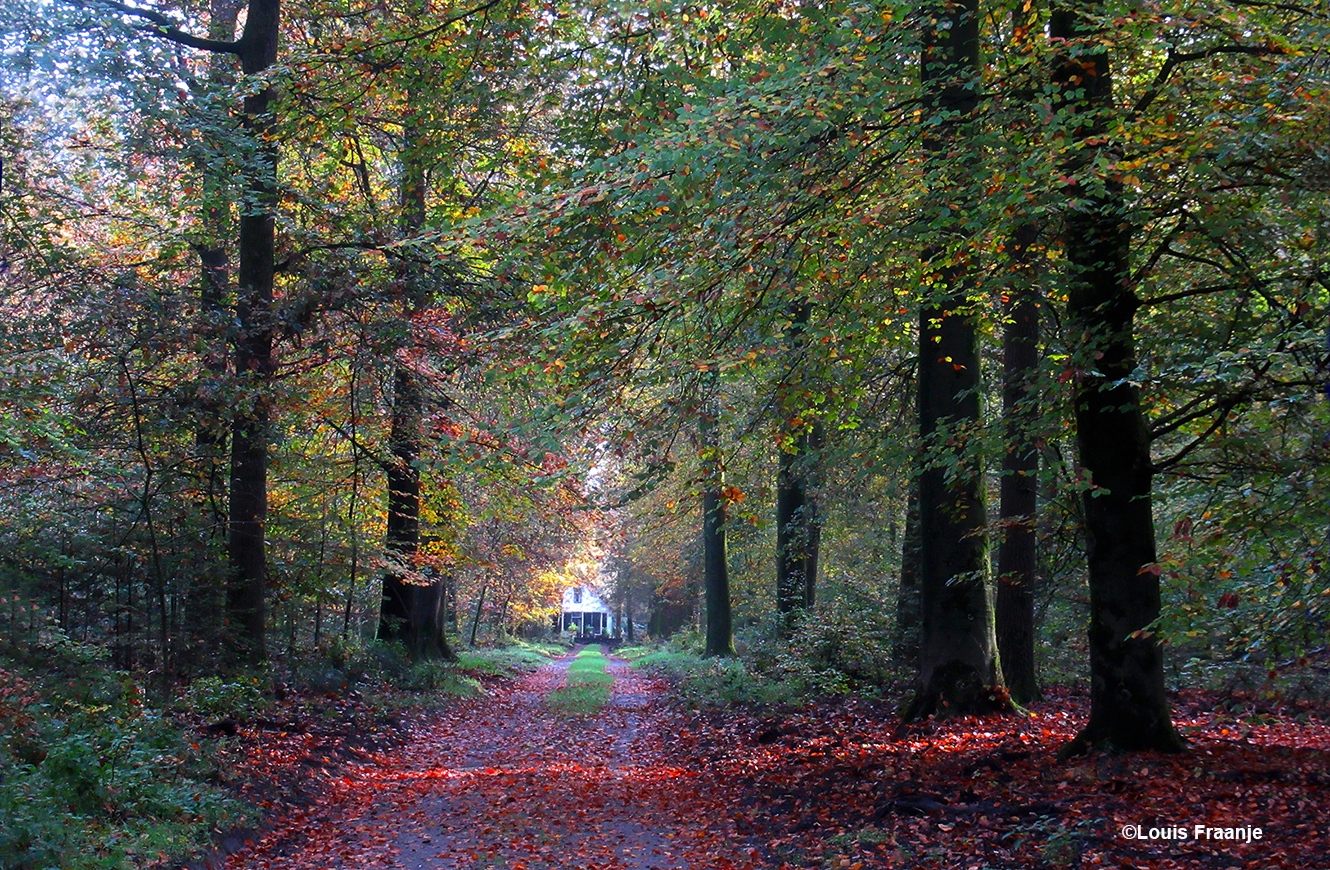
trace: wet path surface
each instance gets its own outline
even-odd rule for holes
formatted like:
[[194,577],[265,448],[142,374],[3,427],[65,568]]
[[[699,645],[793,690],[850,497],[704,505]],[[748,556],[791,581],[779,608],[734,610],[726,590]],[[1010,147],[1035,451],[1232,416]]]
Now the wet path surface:
[[411,744],[376,768],[368,768],[345,782],[346,795],[369,794],[368,798],[344,800],[338,818],[309,819],[307,837],[283,856],[253,863],[236,854],[228,867],[381,867],[421,870],[576,868],[583,870],[718,870],[761,866],[750,843],[737,834],[729,816],[734,796],[693,762],[678,756],[681,722],[660,699],[664,686],[612,659],[608,668],[616,678],[607,707],[591,717],[571,717],[548,709],[545,695],[564,684],[569,657],[549,664],[512,685],[481,698],[457,703],[418,727]]

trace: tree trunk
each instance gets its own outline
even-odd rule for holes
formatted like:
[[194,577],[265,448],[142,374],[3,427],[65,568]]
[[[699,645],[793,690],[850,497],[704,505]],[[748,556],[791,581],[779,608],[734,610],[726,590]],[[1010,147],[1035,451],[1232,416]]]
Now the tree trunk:
[[422,403],[415,373],[399,363],[394,372],[393,409],[390,436],[392,459],[386,465],[387,497],[386,551],[388,562],[384,575],[378,636],[382,639],[403,642],[410,657],[456,659],[444,636],[442,583],[438,578],[427,584],[418,577],[414,567],[419,545],[419,521],[420,487],[418,461]]
[[[777,547],[777,611],[788,617],[812,605],[816,586],[816,569],[820,531],[811,484],[821,432],[819,424],[815,433],[810,430],[810,425],[801,419],[801,412],[796,403],[782,403],[783,414],[796,419],[785,424],[787,444],[782,444],[778,460],[776,503]],[[793,359],[801,352],[812,306],[806,301],[790,305],[791,322],[788,333],[788,353]]]
[[[984,476],[977,450],[966,448],[981,424],[980,360],[978,334],[967,296],[971,268],[962,252],[943,245],[923,253],[930,268],[928,295],[920,310],[917,405],[921,446],[929,456],[920,476],[920,580],[922,624],[917,692],[901,719],[903,725],[932,714],[961,715],[1009,707],[1000,672],[988,582],[989,573]],[[946,190],[947,200],[934,202],[943,235],[964,247],[964,218],[972,170],[957,154],[976,106],[979,75],[979,13],[977,0],[965,0],[924,10],[925,20],[933,21],[926,34],[921,67],[921,81],[927,106],[925,144],[938,190]]]
[[703,522],[704,582],[706,613],[705,656],[728,656],[734,654],[733,633],[726,544],[724,486],[724,467],[720,451],[719,425],[720,401],[715,394],[719,389],[719,372],[713,366],[706,379],[713,396],[707,407],[701,410],[699,428],[703,459]]
[[[198,402],[195,447],[201,484],[200,508],[209,519],[207,538],[218,543],[227,533],[227,515],[224,504],[226,490],[227,412],[220,399],[220,388],[229,371],[226,327],[233,319],[227,303],[231,272],[227,245],[234,227],[228,207],[213,205],[202,215],[202,236],[194,246],[199,259],[200,277],[198,331],[202,344],[202,372],[205,388]],[[185,597],[186,621],[189,627],[184,656],[186,665],[204,662],[221,637],[221,618],[226,597],[225,584],[211,573],[201,574],[187,586]],[[209,38],[221,41],[234,40],[241,4],[235,0],[212,0],[210,7]],[[233,84],[232,59],[215,52],[209,60],[207,81],[211,87]],[[194,169],[204,178],[217,171],[201,158]],[[213,183],[230,188],[231,179],[216,179]]]
[[[413,569],[419,547],[420,481],[418,465],[421,446],[424,399],[416,374],[405,360],[395,362],[392,425],[390,436],[392,456],[387,472],[388,494],[388,521],[385,540],[390,563],[385,573],[379,634],[381,638],[402,640],[413,658],[441,658],[452,662],[457,659],[446,638],[443,579],[436,574],[427,585]],[[427,176],[417,129],[409,123],[402,130],[400,206],[403,238],[416,237],[424,228],[427,216]],[[428,301],[428,293],[418,267],[403,263],[398,270],[399,291],[404,303],[406,346],[410,347],[411,320]],[[408,105],[415,102],[408,94]]]
[[[275,268],[275,226],[277,149],[265,140],[274,90],[266,87],[244,98],[245,127],[255,143],[253,175],[248,184],[249,201],[242,210],[239,231],[236,317],[238,332],[235,353],[235,371],[244,391],[232,423],[228,551],[231,574],[226,606],[233,658],[254,665],[266,659],[265,631],[267,478],[271,407],[268,383],[275,372],[273,323],[271,315]],[[254,77],[268,70],[277,60],[280,15],[279,0],[253,0],[248,5],[246,23],[238,45],[243,73]]]
[[1023,705],[1039,698],[1034,649],[1034,615],[1037,560],[1035,531],[1039,458],[1034,432],[1040,413],[1038,374],[1039,311],[1036,297],[1030,286],[1031,246],[1038,234],[1035,225],[1026,223],[1013,232],[1005,308],[1003,414],[1006,425],[1006,442],[1000,490],[1000,527],[1003,535],[999,546],[996,606],[997,639],[1004,679],[1013,700]]
[[1119,182],[1095,175],[1096,158],[1111,166],[1117,158],[1108,135],[1114,114],[1109,55],[1090,22],[1066,6],[1053,11],[1049,31],[1055,43],[1080,48],[1055,59],[1054,83],[1063,93],[1061,110],[1072,161],[1068,174],[1077,179],[1066,222],[1065,240],[1069,274],[1067,317],[1078,373],[1074,399],[1079,458],[1091,485],[1084,495],[1090,594],[1091,709],[1088,725],[1061,751],[1064,756],[1105,745],[1121,750],[1181,751],[1185,745],[1172,723],[1164,685],[1162,648],[1149,629],[1161,611],[1151,499],[1153,469],[1149,453],[1149,435],[1137,388],[1131,381],[1135,369],[1133,319],[1138,302],[1130,285],[1129,259],[1131,236]]
[[473,648],[476,647],[478,627],[481,616],[488,587],[488,584],[483,584],[480,591],[470,631],[469,645]]
[[816,604],[822,523],[818,490],[821,466],[821,454],[825,446],[825,428],[819,419],[813,422],[805,436],[806,440],[802,449],[810,468],[806,468],[804,517],[806,538],[803,569],[805,585],[805,606],[811,608]]

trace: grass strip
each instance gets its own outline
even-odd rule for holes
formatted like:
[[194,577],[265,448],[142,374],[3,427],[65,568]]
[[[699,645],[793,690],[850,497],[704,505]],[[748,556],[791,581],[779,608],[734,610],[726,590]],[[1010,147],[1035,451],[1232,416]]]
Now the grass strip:
[[598,713],[607,703],[614,680],[613,676],[606,671],[607,659],[598,649],[587,648],[581,651],[569,666],[565,685],[549,694],[546,699],[547,706],[556,711],[573,716],[589,716]]

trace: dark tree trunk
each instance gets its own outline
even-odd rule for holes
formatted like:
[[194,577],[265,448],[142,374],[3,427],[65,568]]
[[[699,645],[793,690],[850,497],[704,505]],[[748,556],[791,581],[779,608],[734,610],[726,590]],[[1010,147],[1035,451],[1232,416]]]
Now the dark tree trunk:
[[1033,224],[1023,224],[1013,232],[1005,305],[1003,415],[1006,426],[1006,442],[1000,491],[1000,527],[1003,535],[999,547],[996,604],[997,638],[1004,679],[1012,698],[1022,706],[1039,698],[1034,651],[1034,617],[1037,559],[1035,531],[1039,458],[1034,431],[1040,412],[1038,373],[1039,313],[1037,299],[1030,283],[1031,247],[1038,233]]
[[[921,446],[929,457],[920,475],[920,592],[922,624],[917,692],[902,716],[903,725],[932,714],[961,715],[1009,707],[999,668],[990,592],[984,479],[978,451],[966,448],[981,423],[979,338],[967,294],[971,268],[961,252],[944,245],[923,253],[931,268],[927,298],[920,310],[917,405]],[[944,234],[964,246],[964,221],[971,169],[957,154],[976,106],[979,75],[979,13],[977,0],[926,8],[924,20],[932,22],[925,36],[920,78],[927,104],[925,143],[937,187],[948,192],[946,202],[936,201]]]
[[386,547],[389,562],[384,574],[379,633],[380,639],[402,641],[411,657],[457,660],[445,634],[444,581],[437,577],[427,582],[419,576],[414,567],[419,545],[420,478],[417,465],[422,402],[414,373],[400,364],[395,371],[393,411],[390,436],[392,459],[386,466],[387,506]]
[[[197,405],[195,450],[199,467],[201,508],[209,519],[207,536],[210,541],[219,542],[227,536],[226,485],[227,422],[229,414],[220,399],[220,388],[229,371],[227,325],[233,320],[228,300],[231,271],[228,246],[234,227],[228,207],[213,204],[202,216],[202,235],[194,247],[199,258],[200,278],[198,334],[201,338],[203,391]],[[199,664],[219,643],[223,606],[226,599],[225,585],[208,573],[188,585],[184,601],[189,638],[184,652],[184,664]],[[212,0],[210,7],[209,38],[220,41],[234,40],[241,3],[236,0]],[[214,52],[208,64],[208,85],[215,87],[233,83],[233,58]],[[217,171],[200,158],[195,170],[205,177]],[[229,189],[231,179],[213,179],[211,183]]]
[[817,587],[822,525],[818,492],[821,464],[821,455],[825,445],[825,430],[821,421],[814,421],[805,436],[806,440],[801,449],[806,458],[804,518],[806,538],[803,565],[803,573],[805,585],[805,607],[813,607],[817,600]]
[[[703,525],[704,581],[706,615],[705,652],[706,656],[728,656],[734,653],[732,618],[726,545],[724,485],[724,467],[720,451],[719,422],[720,400],[714,396],[701,412],[699,427],[703,458]],[[713,367],[707,379],[713,393],[719,389],[719,374]]]
[[478,628],[488,588],[488,583],[482,585],[476,606],[470,631],[469,644],[472,648],[476,647],[477,641]]
[[[233,657],[254,665],[266,659],[265,638],[266,549],[264,528],[267,508],[267,479],[271,408],[268,383],[275,372],[273,321],[271,316],[275,267],[276,148],[265,141],[273,90],[268,86],[244,99],[245,126],[256,145],[247,205],[242,209],[239,225],[236,319],[238,331],[235,354],[235,371],[244,391],[232,423],[232,435],[228,549],[231,574],[226,606]],[[266,72],[277,60],[280,12],[278,0],[253,0],[248,4],[246,24],[238,46],[243,72],[252,76]]]
[[1121,750],[1181,751],[1185,745],[1172,723],[1164,685],[1162,647],[1148,629],[1161,612],[1151,498],[1153,469],[1149,453],[1149,435],[1137,387],[1130,381],[1135,368],[1133,319],[1138,302],[1129,282],[1130,229],[1119,182],[1094,175],[1095,157],[1116,158],[1108,134],[1114,113],[1109,55],[1091,24],[1072,9],[1060,6],[1053,11],[1049,32],[1056,43],[1080,48],[1055,59],[1054,83],[1062,91],[1062,114],[1073,162],[1067,173],[1078,180],[1064,230],[1069,276],[1067,319],[1078,371],[1075,406],[1079,458],[1092,487],[1084,495],[1090,594],[1091,711],[1088,724],[1063,751],[1064,756],[1104,745]]
[[[419,463],[425,400],[416,374],[403,359],[395,362],[390,444],[392,456],[386,468],[388,493],[386,546],[389,562],[384,578],[379,633],[380,638],[403,641],[411,657],[457,660],[446,638],[445,588],[442,577],[435,575],[427,582],[414,570],[419,547],[420,486]],[[408,238],[418,235],[426,224],[427,176],[417,140],[419,132],[409,125],[403,130],[401,202],[403,235]],[[411,319],[427,302],[428,293],[417,267],[402,265],[398,271],[399,289],[404,300],[408,348]]]
[[[792,403],[782,403],[785,416],[797,418],[786,425],[786,441],[779,453],[776,500],[777,550],[777,608],[779,613],[789,616],[814,604],[820,525],[816,514],[815,491],[812,486],[820,446],[821,426],[815,423],[816,431],[810,431],[810,425],[801,419],[801,410]],[[788,333],[788,351],[791,357],[801,354],[812,305],[806,301],[790,306],[791,322]]]

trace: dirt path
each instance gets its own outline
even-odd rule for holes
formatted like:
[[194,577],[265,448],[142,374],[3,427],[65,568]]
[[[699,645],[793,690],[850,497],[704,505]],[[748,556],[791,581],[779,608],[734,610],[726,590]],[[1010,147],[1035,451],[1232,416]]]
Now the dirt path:
[[606,870],[719,870],[762,866],[752,845],[736,833],[728,808],[733,797],[718,781],[670,751],[681,725],[660,700],[663,685],[611,659],[610,670],[616,678],[608,706],[598,715],[574,719],[548,710],[543,698],[563,683],[570,657],[549,664],[514,685],[474,700],[455,704],[420,727],[407,749],[338,783],[335,818],[316,812],[296,823],[305,829],[294,847],[232,855],[227,867],[400,868],[404,870],[439,870],[568,868]]

